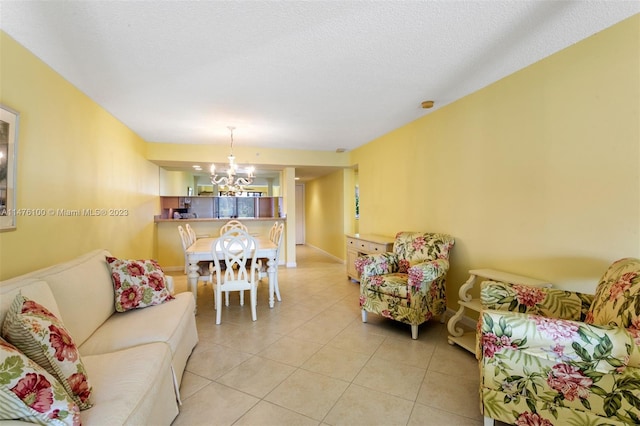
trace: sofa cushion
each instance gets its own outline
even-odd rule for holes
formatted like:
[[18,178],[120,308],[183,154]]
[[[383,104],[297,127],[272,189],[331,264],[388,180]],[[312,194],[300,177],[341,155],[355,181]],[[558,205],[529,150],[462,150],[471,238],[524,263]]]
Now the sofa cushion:
[[18,278],[38,278],[47,282],[57,303],[61,319],[74,339],[76,344],[80,345],[105,321],[115,312],[113,286],[111,280],[110,273],[105,260],[105,256],[111,256],[107,250],[99,249],[80,256],[67,262],[62,263],[43,269],[35,271]]
[[94,406],[90,409],[80,412],[83,425],[169,425],[178,414],[178,408],[171,370],[171,353],[167,344],[158,342],[133,347],[104,354],[83,357],[87,369],[95,388],[93,395]]
[[630,258],[624,258],[613,263],[602,277],[597,287],[595,296],[585,322],[597,325],[609,325],[627,328],[640,328],[640,259]]
[[73,400],[69,396],[61,384],[51,375],[36,363],[23,354],[14,346],[0,338],[0,419],[7,420],[22,420],[42,424],[65,425],[80,425],[80,410]]
[[26,297],[37,302],[42,305],[47,307],[49,311],[59,318],[61,318],[61,314],[53,294],[50,289],[49,285],[41,279],[28,278],[24,279],[18,279],[0,282],[0,324],[2,324],[6,315],[14,301],[16,295],[21,294]]
[[167,287],[165,279],[164,273],[158,263],[154,260],[128,260],[107,256],[106,260],[111,272],[111,276],[115,292],[115,308],[117,312],[123,312],[134,309],[161,304],[173,298]]
[[91,407],[91,387],[78,350],[72,338],[60,320],[42,305],[30,300],[19,294],[15,298],[2,326],[2,335],[30,358],[58,379],[66,391],[81,409],[87,409]]
[[190,323],[189,319],[193,318],[195,305],[191,293],[178,293],[172,301],[145,309],[137,309],[121,313],[116,313],[97,330],[79,349],[83,356],[106,353],[142,344],[154,342],[167,342],[173,354],[176,349],[181,335],[185,333],[185,324]]

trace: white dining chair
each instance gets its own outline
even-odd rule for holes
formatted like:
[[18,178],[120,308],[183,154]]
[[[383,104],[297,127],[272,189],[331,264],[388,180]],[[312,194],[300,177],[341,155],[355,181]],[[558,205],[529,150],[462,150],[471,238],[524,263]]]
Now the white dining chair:
[[[278,268],[280,252],[282,244],[284,232],[284,223],[275,222],[270,231],[269,237],[272,242],[277,246],[274,267],[276,271],[274,275],[274,289],[276,297],[279,302],[281,301],[281,297],[279,289],[277,268]],[[267,265],[268,259],[259,259],[257,263],[258,279],[260,280],[268,276],[267,270],[268,266]]]
[[[188,260],[187,249],[193,244],[190,239],[188,234],[182,226],[178,224],[178,230],[180,237],[184,255],[184,260],[185,264],[184,269],[184,273],[188,275],[188,267],[189,263]],[[199,281],[203,281],[206,286],[206,283],[211,281],[211,270],[213,269],[213,265],[209,262],[205,261],[200,261],[202,262],[198,262],[198,269]]]
[[[256,249],[257,245],[255,239],[242,229],[232,228],[215,240],[212,246],[212,256],[214,260],[214,266],[211,278],[214,287],[214,304],[216,311],[216,324],[221,324],[222,293],[227,294],[232,291],[240,291],[240,305],[244,306],[244,290],[250,290],[250,305],[253,322],[257,320],[256,308],[257,304],[257,290]],[[224,261],[225,269],[222,269],[222,261]],[[215,273],[216,281],[212,280]],[[223,259],[218,259],[221,253]],[[228,298],[225,304],[228,306]]]
[[277,230],[280,223],[281,222],[277,221],[276,220],[270,229],[269,234],[269,238],[273,243],[275,236],[275,234]]
[[183,251],[184,257],[184,273],[187,274],[188,272],[188,261],[187,250],[190,245],[191,245],[190,240],[188,235],[184,229],[181,225],[178,225],[178,230]]
[[[220,236],[224,234],[233,229],[239,229],[248,232],[248,227],[238,220],[232,219],[227,222],[220,228],[219,233]],[[228,306],[229,304],[229,293],[225,291],[225,305]],[[220,265],[224,268],[224,262]]]
[[191,227],[189,223],[186,223],[185,225],[185,229],[190,240],[191,244],[195,243],[197,239],[196,234],[192,227]]

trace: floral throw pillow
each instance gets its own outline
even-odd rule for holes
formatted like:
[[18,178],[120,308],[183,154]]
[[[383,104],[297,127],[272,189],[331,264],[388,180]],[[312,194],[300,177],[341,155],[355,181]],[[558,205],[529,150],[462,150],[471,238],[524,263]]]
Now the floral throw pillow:
[[0,420],[21,420],[41,424],[66,425],[80,426],[80,411],[78,406],[70,397],[58,380],[8,342],[0,338]]
[[613,263],[601,279],[596,289],[595,297],[588,313],[585,322],[597,325],[611,325],[626,328],[640,328],[640,259],[630,258],[624,258]]
[[161,304],[174,298],[171,294],[167,287],[164,274],[158,263],[154,260],[128,260],[118,259],[114,257],[107,257],[106,259],[110,269],[115,292],[115,309],[119,312]]
[[56,378],[81,410],[87,409],[92,406],[90,399],[92,389],[88,379],[86,370],[74,341],[60,320],[43,306],[18,294],[15,298],[6,316],[2,330],[3,337]]

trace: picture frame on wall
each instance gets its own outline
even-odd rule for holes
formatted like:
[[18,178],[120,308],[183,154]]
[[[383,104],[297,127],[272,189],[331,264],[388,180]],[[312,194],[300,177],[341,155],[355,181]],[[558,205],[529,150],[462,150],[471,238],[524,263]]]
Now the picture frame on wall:
[[19,117],[18,112],[4,105],[0,104],[0,231],[10,231],[16,229],[16,219],[19,214],[19,210],[16,206],[16,176],[17,156]]

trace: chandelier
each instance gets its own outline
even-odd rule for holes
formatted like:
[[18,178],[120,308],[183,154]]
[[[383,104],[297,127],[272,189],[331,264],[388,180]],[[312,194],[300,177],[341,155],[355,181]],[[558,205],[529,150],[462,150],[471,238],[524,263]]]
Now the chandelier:
[[235,157],[233,154],[233,130],[236,128],[232,126],[228,126],[231,137],[231,144],[230,155],[228,156],[229,164],[226,175],[218,176],[215,169],[215,164],[212,164],[210,168],[210,175],[212,183],[219,186],[224,187],[228,195],[234,195],[245,190],[245,186],[250,185],[253,181],[253,177],[254,167],[248,167],[246,170],[247,177],[238,176],[238,166],[235,162]]

